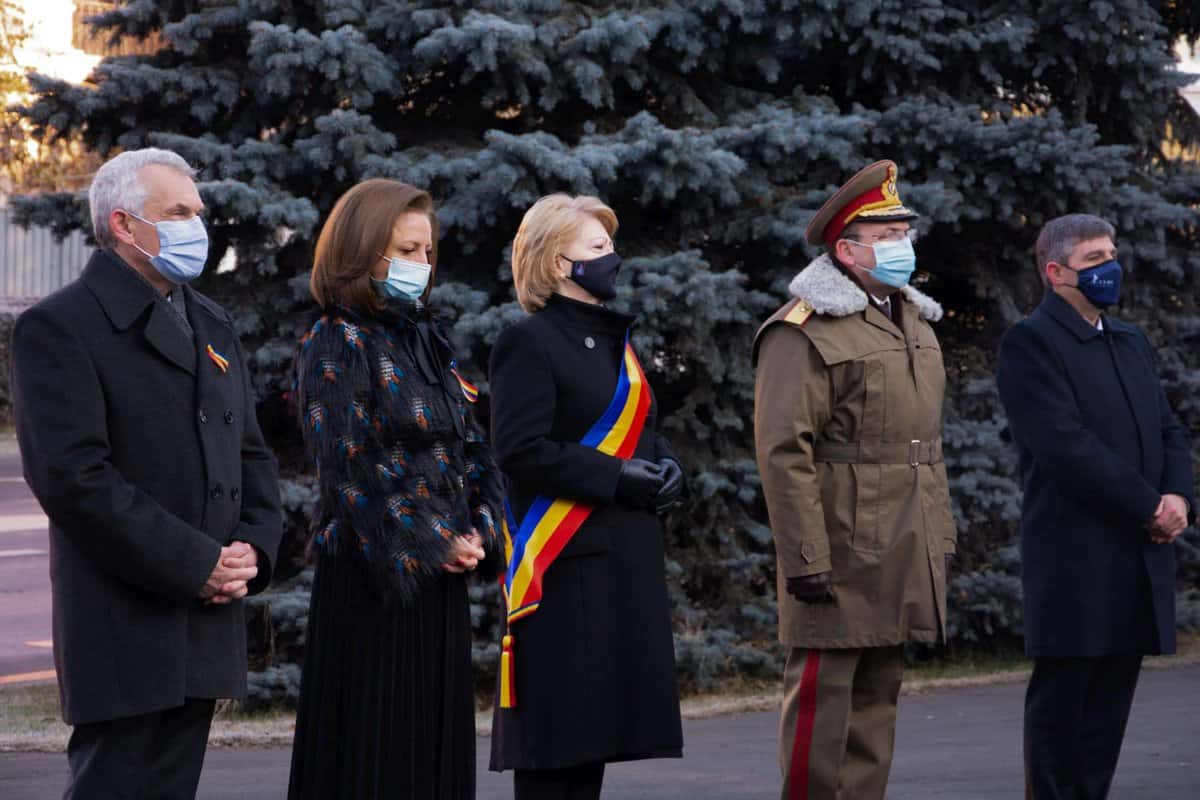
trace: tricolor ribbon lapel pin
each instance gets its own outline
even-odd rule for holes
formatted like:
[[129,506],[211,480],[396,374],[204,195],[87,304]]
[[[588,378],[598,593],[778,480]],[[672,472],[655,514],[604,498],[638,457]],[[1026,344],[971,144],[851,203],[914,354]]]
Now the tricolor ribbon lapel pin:
[[209,344],[206,349],[207,354],[210,360],[219,368],[222,373],[228,372],[229,363],[228,359],[215,350],[213,346]]
[[479,396],[479,389],[473,384],[464,378],[457,368],[457,361],[452,361],[450,368],[453,375],[457,380],[467,401],[471,403],[477,403]]

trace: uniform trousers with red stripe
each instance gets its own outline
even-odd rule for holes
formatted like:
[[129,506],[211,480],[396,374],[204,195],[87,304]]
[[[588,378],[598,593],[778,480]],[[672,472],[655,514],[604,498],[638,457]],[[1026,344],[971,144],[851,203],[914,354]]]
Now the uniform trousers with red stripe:
[[784,674],[785,695],[781,723],[781,764],[783,775],[782,800],[883,800],[892,759],[897,706],[904,665],[902,645],[852,649],[791,649]]

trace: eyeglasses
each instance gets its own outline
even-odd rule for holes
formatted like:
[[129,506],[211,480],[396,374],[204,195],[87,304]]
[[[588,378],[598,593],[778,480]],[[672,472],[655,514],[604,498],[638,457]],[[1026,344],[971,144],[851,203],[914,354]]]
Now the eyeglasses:
[[916,243],[919,238],[919,233],[914,227],[904,231],[890,231],[878,236],[870,242],[864,242],[846,238],[846,241],[863,246],[870,246],[875,242],[898,242],[907,238],[909,242]]

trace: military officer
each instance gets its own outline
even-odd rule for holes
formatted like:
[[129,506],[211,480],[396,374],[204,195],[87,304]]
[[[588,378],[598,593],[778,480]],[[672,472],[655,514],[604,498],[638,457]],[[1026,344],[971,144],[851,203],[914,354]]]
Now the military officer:
[[945,636],[945,561],[955,550],[955,532],[942,453],[941,424],[945,377],[942,353],[931,325],[944,314],[940,305],[908,284],[915,265],[911,221],[917,217],[898,197],[896,164],[880,160],[857,173],[822,206],[805,232],[808,242],[826,249],[790,282],[791,299],[762,326],[755,338],[757,459],[776,548],[781,641],[789,647],[780,738],[784,799],[883,798],[891,762],[905,641],[940,642]]

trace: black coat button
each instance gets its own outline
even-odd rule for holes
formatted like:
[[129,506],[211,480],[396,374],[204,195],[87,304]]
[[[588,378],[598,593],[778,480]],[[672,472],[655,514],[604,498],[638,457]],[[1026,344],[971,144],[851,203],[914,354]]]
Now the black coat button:
[[203,410],[199,412],[199,419],[200,423],[205,424],[208,422],[208,416]]
[[215,500],[219,499],[224,495],[224,490],[222,484],[218,483],[211,489],[210,494],[211,499]]
[[233,487],[230,492],[230,496],[233,501],[237,501],[240,495],[240,491],[238,487]]
[[234,414],[231,410],[227,410],[224,415],[224,420],[225,418],[226,423],[231,424],[234,422]]

